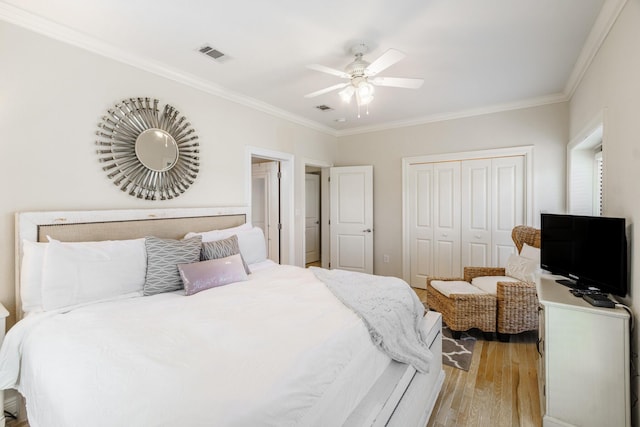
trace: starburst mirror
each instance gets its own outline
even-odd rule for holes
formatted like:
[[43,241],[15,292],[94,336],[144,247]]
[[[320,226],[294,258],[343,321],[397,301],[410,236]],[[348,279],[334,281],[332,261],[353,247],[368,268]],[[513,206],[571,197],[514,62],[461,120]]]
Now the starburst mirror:
[[159,100],[147,98],[130,98],[118,103],[103,116],[96,133],[99,138],[95,143],[99,146],[97,153],[107,175],[122,191],[140,199],[153,200],[162,200],[171,199],[180,195],[193,183],[199,171],[199,147],[198,138],[190,124],[175,108],[167,104],[160,111]]

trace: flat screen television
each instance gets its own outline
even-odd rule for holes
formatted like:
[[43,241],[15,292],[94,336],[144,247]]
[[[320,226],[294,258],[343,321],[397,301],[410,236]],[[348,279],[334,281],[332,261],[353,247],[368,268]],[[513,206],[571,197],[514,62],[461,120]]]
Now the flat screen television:
[[565,285],[583,289],[596,288],[606,293],[622,296],[627,294],[628,282],[626,228],[624,218],[568,215],[542,213],[541,218],[541,265],[543,269],[570,279]]

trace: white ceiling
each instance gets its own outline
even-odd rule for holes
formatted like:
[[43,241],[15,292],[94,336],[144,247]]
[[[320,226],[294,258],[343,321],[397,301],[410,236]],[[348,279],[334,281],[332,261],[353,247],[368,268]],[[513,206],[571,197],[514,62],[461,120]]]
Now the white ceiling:
[[[111,0],[93,1],[71,0],[7,0],[0,2],[3,18],[20,16],[12,21],[33,22],[30,27],[74,43],[179,79],[192,82],[213,92],[336,134],[343,134],[495,109],[565,100],[574,69],[605,0],[374,0],[270,1],[248,0],[223,1],[215,0]],[[406,58],[382,72],[381,76],[424,78],[425,84],[418,90],[378,87],[368,115],[357,118],[355,103],[343,104],[335,91],[309,100],[303,95],[342,81],[337,77],[307,69],[305,65],[317,63],[342,70],[353,58],[348,51],[352,44],[364,41],[372,49],[364,58],[371,62],[390,47],[406,53]],[[206,44],[227,54],[228,60],[217,62],[199,53],[197,49]],[[334,109],[323,113],[313,107],[322,103]]]

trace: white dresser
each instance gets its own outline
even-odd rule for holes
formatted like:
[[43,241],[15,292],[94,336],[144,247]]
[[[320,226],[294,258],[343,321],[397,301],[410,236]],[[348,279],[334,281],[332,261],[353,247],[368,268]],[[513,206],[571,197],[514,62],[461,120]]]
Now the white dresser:
[[555,282],[559,276],[543,275],[537,281],[538,295],[540,303],[539,351],[541,355],[538,371],[541,408],[543,416],[543,426],[630,426],[630,381],[629,314],[622,308],[600,308],[592,306],[581,298],[573,296],[566,287]]

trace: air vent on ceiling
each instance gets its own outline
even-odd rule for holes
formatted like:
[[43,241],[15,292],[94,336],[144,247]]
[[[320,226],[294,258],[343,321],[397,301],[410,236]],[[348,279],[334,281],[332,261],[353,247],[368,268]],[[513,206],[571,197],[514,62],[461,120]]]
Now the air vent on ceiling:
[[227,59],[222,57],[226,56],[225,55],[225,54],[216,49],[215,49],[208,45],[206,45],[198,49],[199,51],[200,52],[216,60],[221,61],[221,59]]
[[314,108],[316,108],[322,111],[327,111],[332,110],[334,109],[328,106],[323,104],[324,105],[319,105]]

